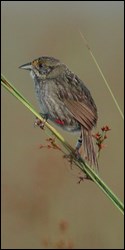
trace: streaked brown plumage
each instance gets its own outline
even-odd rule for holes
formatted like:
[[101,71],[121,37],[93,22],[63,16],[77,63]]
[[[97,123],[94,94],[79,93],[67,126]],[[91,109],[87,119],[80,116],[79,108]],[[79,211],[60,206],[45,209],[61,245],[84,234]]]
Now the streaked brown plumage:
[[77,75],[70,71],[66,65],[62,63],[57,59],[50,57],[43,56],[37,59],[30,63],[20,66],[22,68],[30,70],[33,79],[35,84],[35,90],[40,107],[42,113],[46,119],[49,119],[64,129],[71,132],[81,130],[81,138],[83,139],[84,157],[86,157],[90,165],[97,166],[97,161],[91,133],[93,127],[96,125],[98,116],[97,115],[97,109],[94,101],[89,90],[87,88]]

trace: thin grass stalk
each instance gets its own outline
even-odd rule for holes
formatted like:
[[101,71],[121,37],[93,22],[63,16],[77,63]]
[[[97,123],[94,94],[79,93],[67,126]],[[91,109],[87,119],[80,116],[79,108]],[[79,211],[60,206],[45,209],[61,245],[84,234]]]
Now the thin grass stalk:
[[122,112],[120,107],[110,87],[100,67],[90,47],[87,41],[81,31],[79,29],[79,32],[81,36],[83,41],[84,41],[85,45],[87,48],[91,56],[99,71],[103,79],[106,86],[107,87],[110,94],[120,114],[123,120],[124,120],[124,117],[123,112]]

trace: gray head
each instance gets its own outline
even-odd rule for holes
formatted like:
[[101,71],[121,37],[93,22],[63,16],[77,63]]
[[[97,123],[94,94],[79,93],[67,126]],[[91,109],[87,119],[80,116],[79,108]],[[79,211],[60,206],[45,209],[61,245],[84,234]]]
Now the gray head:
[[32,61],[33,62],[27,63],[25,64],[20,66],[19,68],[23,69],[28,70],[31,72],[31,76],[34,78],[35,77],[44,79],[49,78],[54,78],[58,76],[59,74],[65,70],[66,66],[63,64],[57,59],[53,57],[52,57],[45,56],[41,57]]

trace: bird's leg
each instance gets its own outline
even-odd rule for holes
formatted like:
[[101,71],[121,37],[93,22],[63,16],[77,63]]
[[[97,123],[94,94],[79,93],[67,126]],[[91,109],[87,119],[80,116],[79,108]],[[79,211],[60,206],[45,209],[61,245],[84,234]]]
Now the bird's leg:
[[[75,151],[75,152],[77,159],[79,159],[81,155],[80,156],[79,149],[81,148],[83,140],[82,134],[81,132],[80,138],[78,140],[76,144]],[[85,176],[80,176],[79,178],[79,182],[77,183],[79,183],[83,180],[87,179],[88,180],[93,180],[86,174],[83,175]]]
[[44,114],[40,113],[40,114],[44,120],[45,121],[41,121],[40,119],[36,117],[36,119],[34,123],[34,126],[38,126],[42,129],[44,129],[45,124],[48,119],[48,114]]
[[67,155],[64,155],[64,158],[68,158],[71,165],[72,167],[73,159],[76,158],[79,160],[80,159],[80,155],[79,150],[81,148],[82,144],[82,132],[80,136],[80,137],[77,142],[75,147],[74,151]]
[[79,149],[81,148],[82,144],[82,139],[83,141],[82,136],[82,132],[80,136],[80,137],[77,141],[75,148],[76,153],[80,154],[79,153]]
[[79,139],[78,139],[75,147],[74,154],[77,159],[80,159],[80,152],[79,151],[82,145],[82,134],[81,132]]

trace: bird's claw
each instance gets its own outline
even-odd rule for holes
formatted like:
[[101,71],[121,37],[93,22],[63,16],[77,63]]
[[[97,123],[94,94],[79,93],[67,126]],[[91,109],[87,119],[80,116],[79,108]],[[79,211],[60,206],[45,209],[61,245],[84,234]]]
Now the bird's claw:
[[38,126],[42,129],[44,129],[45,124],[48,119],[48,114],[44,114],[40,113],[40,114],[43,119],[43,121],[42,121],[38,118],[36,116],[36,119],[34,123],[34,127],[37,126]]
[[36,119],[34,123],[34,127],[38,126],[42,129],[44,129],[45,124],[46,120],[45,121],[41,121],[40,119],[36,117]]
[[81,156],[78,150],[77,149],[73,149],[75,150],[73,151],[69,154],[65,154],[63,157],[63,158],[68,159],[69,162],[72,168],[73,160],[77,159],[75,160],[79,160]]

